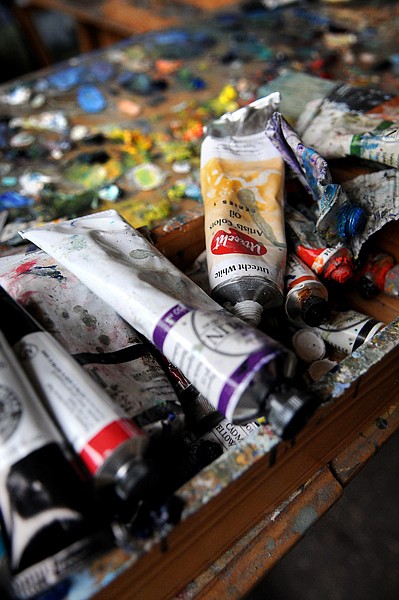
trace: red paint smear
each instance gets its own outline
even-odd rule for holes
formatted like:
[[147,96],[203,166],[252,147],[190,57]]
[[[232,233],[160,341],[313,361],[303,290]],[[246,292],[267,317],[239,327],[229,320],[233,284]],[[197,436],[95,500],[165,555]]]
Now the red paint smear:
[[28,272],[35,266],[36,266],[37,262],[36,260],[33,260],[22,264],[15,269],[15,273],[18,275],[24,274]]

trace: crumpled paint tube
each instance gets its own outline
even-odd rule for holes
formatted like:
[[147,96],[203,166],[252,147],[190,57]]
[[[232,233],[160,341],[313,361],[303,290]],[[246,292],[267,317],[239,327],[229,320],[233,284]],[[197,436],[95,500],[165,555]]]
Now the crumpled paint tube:
[[267,416],[272,427],[281,432],[287,425],[296,421],[298,428],[314,409],[314,398],[293,389],[280,397],[276,391],[284,381],[295,360],[293,353],[277,342],[224,310],[177,268],[113,209],[57,224],[52,223],[22,232],[22,236],[36,244],[62,263],[78,277],[95,293],[111,305],[131,325],[155,345],[214,406],[232,422],[247,422],[262,415]]
[[265,123],[278,105],[280,94],[274,93],[232,113],[228,113],[207,125],[205,138],[201,148],[201,187],[204,204],[206,245],[211,296],[220,304],[249,323],[259,325],[263,309],[281,305],[283,301],[283,276],[286,258],[286,247],[283,210],[284,163],[280,154],[264,134]]
[[353,263],[351,251],[343,245],[338,245],[334,247],[326,247],[316,231],[314,222],[305,216],[302,212],[298,211],[291,206],[287,204],[285,209],[286,221],[286,229],[289,240],[292,245],[295,252],[304,263],[321,278],[327,280],[331,280],[341,284],[347,282],[353,275]]
[[349,198],[354,202],[362,206],[368,215],[366,225],[362,233],[349,240],[347,244],[356,259],[359,257],[360,250],[370,237],[390,221],[399,220],[399,171],[396,169],[388,169],[386,170],[360,175],[342,184]]
[[87,288],[76,276],[46,253],[40,250],[0,257],[0,285],[22,306],[75,358],[121,409],[132,418],[147,414],[148,410],[158,407],[160,415],[162,405],[168,410],[177,400],[174,390],[162,368],[152,354],[149,344],[105,302]]
[[318,102],[313,102],[306,106],[297,123],[297,127],[301,134],[304,143],[311,146],[327,159],[353,156],[372,161],[392,167],[399,168],[399,96],[395,97],[381,90],[376,90],[365,88],[354,88],[347,84],[343,84],[335,89],[323,99]]
[[319,235],[325,241],[326,245],[331,246],[354,236],[362,231],[366,222],[366,214],[362,207],[351,203],[341,185],[333,183],[331,175],[326,160],[312,148],[306,146],[280,113],[276,111],[271,116],[266,127],[266,134],[279,151],[288,165],[297,176],[318,206],[318,216],[316,224]]

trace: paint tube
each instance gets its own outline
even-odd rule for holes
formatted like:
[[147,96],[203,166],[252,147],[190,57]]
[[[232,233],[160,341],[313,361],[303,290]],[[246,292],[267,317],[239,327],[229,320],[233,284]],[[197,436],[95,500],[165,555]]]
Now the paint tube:
[[108,500],[110,511],[124,518],[131,512],[152,481],[154,466],[144,457],[149,438],[110,400],[107,395],[54,338],[47,332],[19,305],[0,287],[0,325],[9,342],[20,358],[23,367],[33,384],[39,396],[45,404],[63,434],[94,480],[100,495]]
[[285,301],[284,305],[286,314],[292,323],[301,327],[306,325],[315,326],[323,322],[327,317],[329,312],[328,297],[328,293],[327,289],[308,266],[294,253],[288,252],[285,276]]
[[272,428],[285,429],[278,414],[280,406],[287,425],[295,422],[298,428],[315,408],[315,398],[300,394],[293,388],[291,398],[287,391],[279,398],[278,391],[291,369],[295,358],[292,352],[274,340],[224,310],[177,268],[113,209],[59,223],[51,223],[22,232],[22,236],[30,240],[62,263],[105,301],[111,304],[120,315],[182,371],[185,377],[231,422],[248,422],[260,416],[268,416]]
[[215,409],[213,405],[200,394],[175,366],[169,363],[168,368],[171,375],[174,378],[176,390],[185,415],[187,429],[195,435],[191,441],[192,448],[199,448],[202,454],[207,443],[216,444],[226,451],[257,429],[259,425],[256,421],[248,423],[244,425],[236,425],[225,419],[221,413]]
[[286,229],[288,238],[294,249],[296,255],[319,277],[326,280],[330,280],[342,284],[348,281],[353,275],[353,263],[351,251],[345,245],[338,245],[334,247],[326,247],[324,243],[319,236],[315,229],[315,223],[309,219],[302,213],[290,206],[286,205],[285,213],[286,217]]
[[395,298],[399,298],[399,264],[395,264],[387,273],[385,277],[384,282],[383,292],[387,295]]
[[88,483],[74,466],[66,450],[65,441],[42,405],[26,375],[17,360],[4,334],[0,331],[0,518],[7,555],[11,589],[17,598],[31,598],[47,590],[68,576],[74,568],[85,564],[103,550],[110,548],[111,535],[107,531]]
[[2,528],[1,519],[0,521],[0,597],[6,600],[11,600],[10,576],[9,567],[9,562],[6,550]]
[[369,299],[374,297],[384,290],[385,282],[387,276],[395,264],[395,259],[391,254],[380,251],[374,251],[368,253],[361,261],[356,273],[355,278],[356,287],[361,297]]
[[220,304],[244,320],[255,325],[259,324],[263,309],[283,304],[283,277],[286,255],[283,208],[284,164],[279,153],[264,135],[265,123],[279,103],[279,93],[274,93],[232,113],[228,113],[208,125],[201,149],[201,187],[204,204],[206,245],[211,296]]
[[354,310],[346,311],[332,311],[330,319],[314,329],[320,334],[324,341],[337,350],[345,354],[350,354],[357,349],[364,343],[370,340],[385,324],[369,316]]
[[68,270],[43,251],[38,250],[17,255],[0,257],[0,285],[40,323],[82,366],[128,416],[134,418],[158,406],[172,410],[173,403],[177,404],[176,394],[163,369],[152,354],[152,346],[144,339],[106,303],[92,292]]
[[326,160],[312,148],[306,146],[280,113],[276,111],[271,115],[266,127],[266,134],[279,151],[288,165],[299,179],[312,198],[317,203],[318,215],[316,225],[318,233],[327,245],[334,245],[348,238],[352,238],[364,229],[366,221],[366,214],[362,207],[350,202],[342,186],[333,182]]
[[399,97],[394,97],[385,91],[366,88],[355,88],[347,84],[342,84],[315,105],[307,106],[298,120],[297,126],[300,131],[304,143],[311,146],[327,159],[353,156],[397,168],[399,167]]

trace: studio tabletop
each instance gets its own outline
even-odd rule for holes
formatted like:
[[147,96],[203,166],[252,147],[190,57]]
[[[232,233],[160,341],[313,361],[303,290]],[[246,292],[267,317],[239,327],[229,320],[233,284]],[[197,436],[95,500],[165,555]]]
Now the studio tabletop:
[[[93,12],[91,25],[101,28],[106,20],[112,33],[125,39],[11,81],[0,87],[0,207],[3,224],[0,240],[1,259],[24,254],[27,245],[17,232],[49,221],[70,219],[113,208],[134,228],[139,228],[179,269],[187,269],[204,248],[204,212],[200,182],[200,151],[208,123],[277,91],[281,94],[280,110],[293,128],[306,105],[335,89],[338,84],[377,89],[391,98],[399,94],[398,48],[399,3],[386,1],[204,3],[56,2],[34,0],[31,6],[63,10],[85,22]],[[343,494],[345,486],[372,456],[376,445],[381,445],[398,427],[397,363],[399,350],[398,300],[383,296],[366,303],[354,293],[347,302],[386,324],[375,340],[338,362],[335,370],[313,384],[321,406],[294,440],[281,441],[262,423],[257,433],[218,458],[177,491],[184,504],[180,522],[145,539],[134,540],[128,548],[116,548],[70,578],[59,598],[140,599],[242,597]],[[332,160],[331,173],[341,182],[381,169],[367,161]],[[399,259],[396,221],[377,234],[380,245]],[[134,37],[125,22],[135,13]],[[157,23],[152,26],[140,10],[148,10]],[[24,299],[22,286],[17,293]]]

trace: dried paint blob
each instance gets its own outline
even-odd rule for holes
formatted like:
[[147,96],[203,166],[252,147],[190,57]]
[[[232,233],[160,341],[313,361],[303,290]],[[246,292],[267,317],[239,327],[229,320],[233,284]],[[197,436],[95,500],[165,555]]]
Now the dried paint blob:
[[10,139],[10,143],[11,147],[18,148],[24,148],[28,147],[33,144],[34,140],[35,142],[35,138],[32,134],[25,132],[19,132]]
[[189,161],[177,161],[172,164],[172,170],[177,173],[180,174],[186,174],[190,172],[191,170],[191,165]]
[[77,92],[77,101],[79,105],[85,112],[90,113],[95,113],[102,112],[106,108],[107,104],[106,98],[100,90],[100,89],[93,85],[89,84],[84,85],[80,86]]
[[10,175],[6,175],[1,178],[1,185],[3,185],[5,187],[11,187],[16,185],[18,181],[17,177]]
[[53,87],[60,91],[67,91],[71,89],[78,84],[81,80],[83,73],[82,67],[71,67],[61,70],[60,70],[50,76],[48,79],[49,84]]
[[140,105],[135,102],[132,101],[127,99],[123,99],[119,101],[117,105],[119,110],[125,114],[126,114],[132,117],[136,117],[137,116],[141,113],[142,109]]
[[5,103],[10,105],[17,106],[26,103],[29,99],[31,95],[31,90],[26,86],[19,85],[9,91],[1,96],[1,100]]
[[104,82],[109,80],[114,73],[114,66],[110,63],[106,61],[98,61],[90,64],[89,76],[99,81]]
[[71,128],[70,135],[71,140],[76,141],[80,141],[84,139],[89,133],[89,129],[87,126],[83,125],[79,124],[81,125],[76,125]]
[[0,194],[0,210],[12,208],[18,208],[28,206],[33,204],[34,200],[17,192],[13,191],[8,191]]
[[153,163],[145,163],[133,168],[129,173],[129,178],[135,185],[139,189],[145,191],[154,189],[160,186],[165,181],[165,174],[158,166]]
[[104,200],[110,202],[114,202],[119,198],[121,194],[121,190],[118,186],[114,184],[109,185],[102,188],[98,191],[98,197],[102,200]]
[[43,173],[37,172],[26,172],[19,178],[19,182],[23,190],[27,193],[32,195],[36,195],[41,192],[45,185],[51,182],[51,178]]

